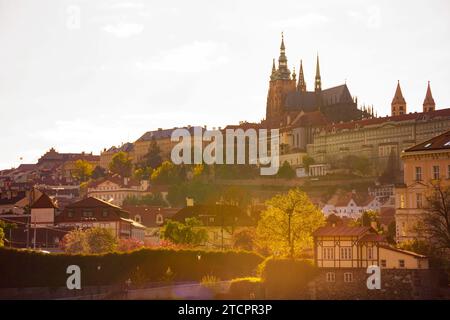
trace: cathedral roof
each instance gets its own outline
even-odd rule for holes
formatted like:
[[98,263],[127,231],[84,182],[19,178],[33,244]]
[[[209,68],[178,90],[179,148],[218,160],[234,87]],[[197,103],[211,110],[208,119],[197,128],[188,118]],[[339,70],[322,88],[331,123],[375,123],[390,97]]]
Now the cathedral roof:
[[[306,112],[316,111],[318,104],[316,100],[317,95],[316,92],[312,92],[308,91],[304,92],[300,91],[296,91],[287,94],[285,102],[285,108],[289,111],[298,111],[302,110]],[[332,104],[354,102],[346,84],[344,84],[331,88],[325,89],[321,91],[322,101],[325,105],[330,105]]]
[[428,85],[425,100],[424,98],[423,106],[431,105],[435,106],[435,102],[432,95],[430,86],[430,82],[428,82]]
[[398,83],[394,97],[392,101],[392,104],[406,104],[406,102],[403,96],[399,82]]

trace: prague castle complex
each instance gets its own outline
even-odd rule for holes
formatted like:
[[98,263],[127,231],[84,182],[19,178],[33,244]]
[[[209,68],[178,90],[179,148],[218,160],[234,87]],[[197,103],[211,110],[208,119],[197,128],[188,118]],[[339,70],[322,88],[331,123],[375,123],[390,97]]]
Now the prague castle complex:
[[401,151],[444,132],[450,128],[450,108],[437,110],[429,82],[425,95],[422,112],[408,113],[407,102],[402,93],[400,82],[398,82],[391,105],[391,116],[377,117],[372,107],[358,109],[357,98],[352,97],[346,84],[323,90],[319,62],[319,57],[317,57],[314,89],[308,92],[301,61],[299,70],[298,81],[295,70],[291,73],[287,64],[286,49],[283,35],[282,37],[277,69],[274,59],[271,73],[267,100],[265,126],[280,129],[282,161],[287,161],[294,166],[301,166],[303,156],[308,154],[319,164],[330,164],[337,160],[349,155],[363,156],[370,160],[378,174],[383,171],[391,153],[394,153],[399,167],[401,169],[400,155]]

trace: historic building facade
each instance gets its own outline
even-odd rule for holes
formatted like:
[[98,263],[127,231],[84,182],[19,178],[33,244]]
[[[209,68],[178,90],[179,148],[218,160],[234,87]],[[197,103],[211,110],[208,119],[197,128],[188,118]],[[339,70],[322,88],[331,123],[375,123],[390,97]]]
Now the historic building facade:
[[444,189],[450,186],[450,130],[445,133],[405,150],[401,156],[404,166],[404,184],[395,188],[396,200],[396,210],[395,214],[396,226],[396,238],[398,242],[401,242],[425,236],[418,227],[421,222],[424,213],[427,207],[427,199],[432,193],[435,186],[439,185]]

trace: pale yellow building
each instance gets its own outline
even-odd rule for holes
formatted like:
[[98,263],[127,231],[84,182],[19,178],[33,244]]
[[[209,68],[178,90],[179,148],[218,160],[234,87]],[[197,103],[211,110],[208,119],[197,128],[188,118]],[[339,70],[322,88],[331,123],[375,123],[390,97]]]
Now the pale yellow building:
[[396,200],[396,211],[395,215],[396,223],[396,231],[397,241],[400,242],[411,240],[425,236],[419,232],[418,227],[421,222],[424,211],[427,207],[427,197],[431,194],[433,185],[439,184],[444,188],[450,187],[450,130],[445,133],[407,149],[400,155],[404,165],[404,184],[395,188]]

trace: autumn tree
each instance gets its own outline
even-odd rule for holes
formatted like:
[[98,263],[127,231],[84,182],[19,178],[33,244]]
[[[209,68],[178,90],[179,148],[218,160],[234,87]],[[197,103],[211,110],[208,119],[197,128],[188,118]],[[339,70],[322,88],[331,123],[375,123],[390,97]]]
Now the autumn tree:
[[261,218],[257,227],[257,234],[258,240],[262,247],[266,246],[273,253],[293,257],[300,254],[302,250],[312,246],[312,232],[325,223],[325,219],[322,213],[309,199],[306,193],[297,188],[291,190],[286,194],[280,194],[267,201],[267,209],[261,213]]
[[4,245],[4,236],[5,238],[4,228],[3,221],[0,221],[0,247],[3,247]]
[[302,159],[302,163],[304,167],[307,172],[309,171],[309,167],[315,163],[315,162],[314,158],[311,157],[307,155],[305,155]]
[[164,161],[158,168],[154,170],[151,176],[151,180],[156,183],[161,184],[173,184],[181,181],[179,170],[172,162],[168,161]]
[[255,237],[256,237],[254,228],[244,228],[237,231],[233,234],[233,248],[235,249],[239,249],[251,251],[254,249],[255,245]]
[[175,244],[185,244],[194,246],[199,245],[207,241],[208,237],[207,231],[203,228],[201,221],[194,217],[186,219],[185,223],[177,222],[179,221],[168,220],[162,229],[161,233],[164,239],[169,241]]
[[95,227],[84,230],[76,229],[71,231],[64,236],[60,244],[62,248],[66,253],[77,254],[87,254],[85,253],[98,254],[112,252],[117,248],[117,240],[110,229]]
[[86,182],[92,175],[94,169],[92,164],[85,160],[80,159],[75,162],[75,167],[71,174],[73,178],[81,182]]
[[128,154],[126,152],[120,151],[113,156],[112,159],[111,163],[109,165],[109,169],[112,173],[120,175],[122,177],[129,177],[131,176],[132,166],[132,161]]

